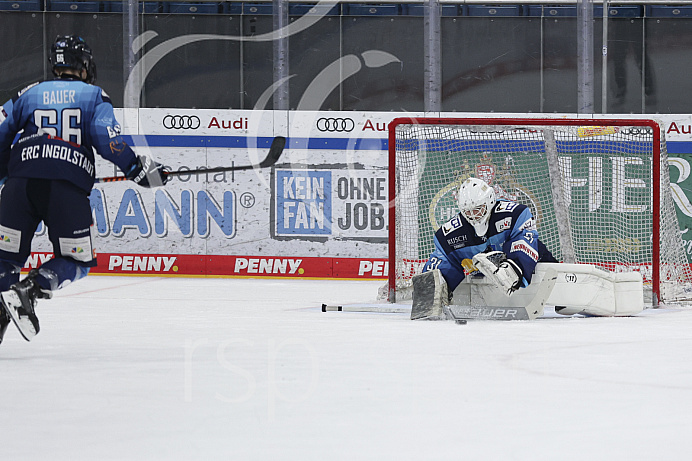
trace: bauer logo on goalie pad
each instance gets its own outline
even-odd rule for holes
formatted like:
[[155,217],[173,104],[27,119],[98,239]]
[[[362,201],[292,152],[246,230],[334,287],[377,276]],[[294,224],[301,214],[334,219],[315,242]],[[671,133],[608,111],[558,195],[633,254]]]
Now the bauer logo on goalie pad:
[[487,307],[462,306],[456,305],[450,305],[447,309],[453,319],[468,319],[491,320],[528,320],[529,318],[524,308]]

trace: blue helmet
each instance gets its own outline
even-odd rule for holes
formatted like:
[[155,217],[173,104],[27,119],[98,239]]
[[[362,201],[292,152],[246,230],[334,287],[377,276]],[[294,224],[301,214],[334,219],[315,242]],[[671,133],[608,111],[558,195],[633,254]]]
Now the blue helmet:
[[68,68],[75,69],[81,72],[82,69],[86,70],[86,78],[83,80],[87,83],[94,83],[96,76],[96,68],[90,48],[82,37],[74,35],[68,36],[58,36],[52,46],[49,60],[52,67],[53,75],[58,75],[57,69],[62,68]]

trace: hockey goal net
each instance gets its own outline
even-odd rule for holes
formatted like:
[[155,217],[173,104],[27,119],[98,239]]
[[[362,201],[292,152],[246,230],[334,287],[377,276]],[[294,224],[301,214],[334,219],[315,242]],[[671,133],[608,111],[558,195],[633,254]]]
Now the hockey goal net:
[[389,219],[389,278],[386,292],[391,303],[401,299],[413,275],[419,273],[433,249],[433,233],[458,212],[456,196],[460,184],[470,176],[479,177],[494,187],[497,197],[517,201],[531,207],[540,237],[559,262],[589,263],[610,271],[640,271],[644,278],[647,301],[653,304],[690,300],[692,273],[684,251],[671,191],[665,139],[659,124],[653,120],[541,119],[419,118],[397,118],[389,124],[389,189],[391,203]]

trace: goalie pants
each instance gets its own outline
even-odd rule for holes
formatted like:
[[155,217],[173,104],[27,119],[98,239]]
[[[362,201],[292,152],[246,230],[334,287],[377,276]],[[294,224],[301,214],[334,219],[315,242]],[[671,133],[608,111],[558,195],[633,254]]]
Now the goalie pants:
[[54,257],[42,265],[37,281],[43,289],[54,290],[65,284],[83,277],[88,273],[89,268],[97,265],[91,237],[92,215],[88,193],[68,181],[31,178],[21,178],[9,177],[6,182],[0,196],[0,290],[6,290],[19,279],[18,268],[23,267],[31,252],[31,244],[38,225],[43,221],[48,230],[48,235],[53,247]]

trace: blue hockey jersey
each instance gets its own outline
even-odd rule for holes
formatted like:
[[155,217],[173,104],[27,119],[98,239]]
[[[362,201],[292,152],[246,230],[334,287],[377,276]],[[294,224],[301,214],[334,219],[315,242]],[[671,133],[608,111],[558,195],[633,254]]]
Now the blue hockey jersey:
[[539,240],[534,217],[527,206],[507,200],[498,200],[490,213],[488,232],[483,236],[477,236],[474,227],[465,220],[460,213],[442,226],[436,232],[434,238],[435,249],[424,266],[423,271],[439,269],[446,281],[451,293],[464,278],[466,274],[474,271],[472,260],[473,256],[487,250],[502,251],[520,267],[523,273],[523,278],[520,282],[523,287],[529,284],[536,264],[539,260],[556,262],[545,246]]
[[120,134],[121,129],[114,115],[111,100],[101,88],[75,79],[58,79],[29,85],[4,105],[0,111],[0,178],[11,177],[57,179],[70,181],[87,192],[92,189],[95,175],[94,160],[94,150],[101,156],[117,165],[123,172],[127,172],[136,160],[135,153],[123,140]]

